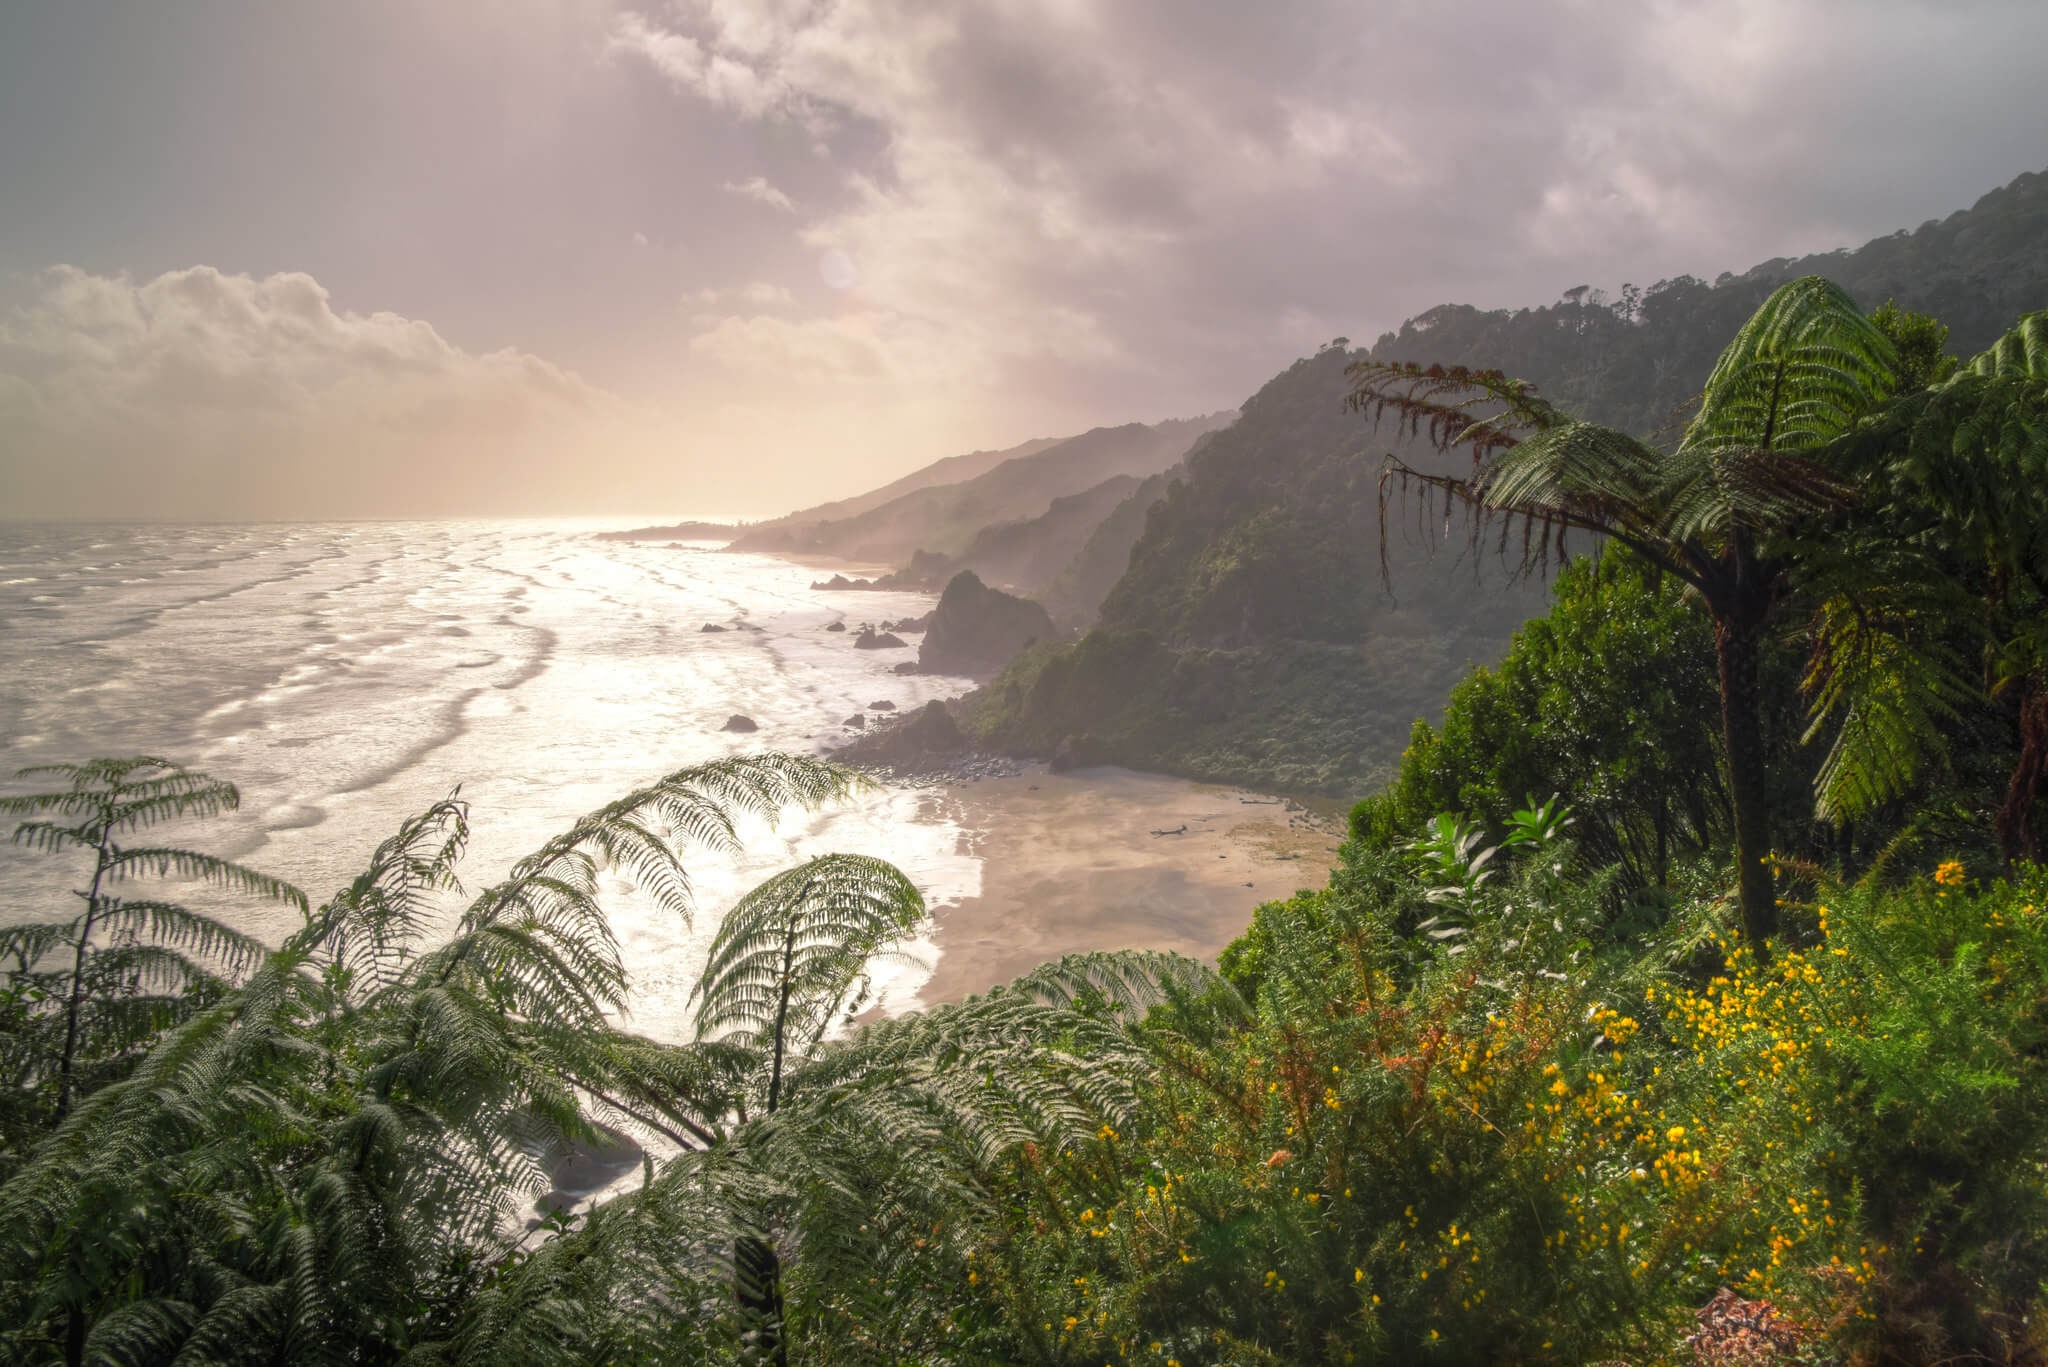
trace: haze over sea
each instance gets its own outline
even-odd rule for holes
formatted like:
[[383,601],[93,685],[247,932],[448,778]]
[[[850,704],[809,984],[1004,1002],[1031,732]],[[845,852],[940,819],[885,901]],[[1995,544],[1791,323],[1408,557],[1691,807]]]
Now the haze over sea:
[[[869,702],[887,699],[903,709],[968,688],[966,679],[893,674],[908,651],[858,651],[828,623],[922,614],[929,595],[811,593],[812,570],[770,557],[722,553],[708,546],[598,540],[616,520],[215,525],[0,524],[0,633],[8,652],[0,698],[0,762],[7,768],[117,754],[158,754],[238,784],[242,809],[172,836],[294,881],[317,901],[344,885],[403,818],[456,788],[471,805],[473,838],[462,876],[473,892],[583,813],[675,768],[724,755],[773,749],[813,753]],[[630,885],[613,878],[606,898],[634,975],[634,1027],[662,1038],[685,1035],[686,998],[720,911],[758,879],[803,857],[834,850],[873,853],[897,862],[935,904],[977,895],[981,865],[945,805],[919,789],[881,789],[819,814],[789,813],[775,830],[748,828],[744,855],[688,854],[699,910],[690,928],[636,900]],[[76,863],[9,848],[0,857],[0,918],[12,922],[67,914]],[[289,908],[239,907],[228,918],[274,942],[299,919]],[[905,1007],[925,975],[908,969],[881,983],[885,1007]],[[719,729],[733,712],[754,717],[761,730],[744,736]]]

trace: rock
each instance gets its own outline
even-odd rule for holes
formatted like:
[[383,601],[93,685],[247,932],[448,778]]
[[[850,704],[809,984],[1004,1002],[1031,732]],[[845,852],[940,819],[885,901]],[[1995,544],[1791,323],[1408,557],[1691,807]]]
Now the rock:
[[824,630],[828,632],[843,632],[848,629],[843,621],[834,621],[826,626]]
[[883,629],[901,632],[921,633],[928,630],[933,613],[928,612],[920,617],[905,617],[896,622],[883,624]]
[[872,702],[868,705],[869,710],[887,712],[896,710],[896,704],[892,701],[885,699]]
[[741,733],[752,733],[758,730],[758,724],[752,719],[742,714],[732,714],[721,729],[726,732]]
[[1033,641],[1052,641],[1057,633],[1049,616],[1041,605],[988,587],[971,571],[962,571],[949,582],[933,614],[919,654],[922,672],[984,676],[993,675]]
[[879,723],[863,738],[838,752],[836,758],[849,762],[884,766],[914,772],[950,767],[969,744],[943,703],[933,701],[898,723],[885,727]]
[[921,548],[915,552],[906,566],[875,581],[874,587],[898,590],[918,590],[929,591],[943,584],[953,564],[947,556]]
[[845,719],[842,725],[855,729],[866,729],[866,719],[863,714],[857,713]]
[[877,587],[875,582],[863,579],[850,579],[841,574],[834,574],[830,580],[814,581],[810,586],[813,591],[834,591],[871,589]]
[[926,751],[955,751],[966,747],[967,742],[950,713],[941,702],[934,700],[909,718],[894,734],[902,740]]
[[906,661],[896,664],[893,668],[892,672],[899,675],[913,675],[918,673],[920,668],[916,661]]
[[1066,772],[1073,769],[1093,766],[1107,762],[1100,743],[1093,736],[1069,734],[1059,742],[1050,759],[1050,767],[1053,772]]
[[705,623],[700,628],[700,634],[713,633],[725,633],[729,628],[711,623]]
[[877,632],[872,629],[865,629],[859,635],[854,643],[856,649],[870,650],[907,648],[907,643],[900,638],[888,632]]

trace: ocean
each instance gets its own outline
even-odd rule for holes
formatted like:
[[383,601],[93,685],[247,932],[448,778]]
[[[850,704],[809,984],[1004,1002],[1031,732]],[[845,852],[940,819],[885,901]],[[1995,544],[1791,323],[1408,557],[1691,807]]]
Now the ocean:
[[[317,902],[346,883],[405,816],[458,789],[471,808],[473,837],[462,878],[474,892],[583,813],[680,766],[734,753],[775,749],[811,753],[846,735],[844,719],[881,700],[905,710],[970,687],[966,679],[893,673],[914,651],[859,651],[827,625],[923,614],[934,600],[918,593],[814,593],[809,582],[830,572],[699,544],[599,540],[615,520],[226,525],[0,524],[0,765],[6,769],[110,755],[158,754],[237,784],[239,811],[170,832],[172,838],[294,881]],[[873,853],[898,863],[935,905],[976,897],[983,875],[977,835],[927,789],[883,788],[821,813],[790,812],[774,829],[750,826],[741,858],[701,850],[687,856],[698,906],[690,924],[641,904],[622,880],[606,896],[634,981],[632,1027],[663,1039],[687,1036],[687,997],[721,910],[768,873],[827,850]],[[52,919],[74,911],[79,861],[0,846],[0,921]],[[177,894],[275,943],[297,923],[298,913],[186,887]],[[905,967],[878,983],[885,1010],[913,1005],[925,974]],[[735,712],[759,723],[752,735],[721,730]]]

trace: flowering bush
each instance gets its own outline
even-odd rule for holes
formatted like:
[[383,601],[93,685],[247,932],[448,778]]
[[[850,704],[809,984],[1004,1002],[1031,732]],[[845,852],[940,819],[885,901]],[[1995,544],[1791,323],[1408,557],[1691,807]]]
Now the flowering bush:
[[1837,888],[1786,913],[1799,930],[1767,960],[1721,944],[1709,970],[1681,973],[1670,949],[1595,955],[1587,935],[1603,900],[1538,852],[1508,877],[1469,892],[1463,934],[1418,963],[1389,926],[1414,923],[1426,889],[1382,889],[1379,900],[1325,894],[1263,909],[1257,1021],[1242,1030],[1183,1014],[1153,1023],[1163,1069],[1142,1128],[1044,1175],[1068,1216],[990,1231],[978,1293],[1016,1300],[1030,1288],[1042,1337],[1026,1361],[1157,1363],[1680,1360],[1698,1309],[1730,1287],[1728,1303],[1771,1302],[1784,1340],[1812,1360],[1919,1360],[1947,1352],[2026,1360],[2026,1320],[2048,1270],[2048,1074],[2048,930],[2042,879],[1973,892],[1948,865],[1913,889]]

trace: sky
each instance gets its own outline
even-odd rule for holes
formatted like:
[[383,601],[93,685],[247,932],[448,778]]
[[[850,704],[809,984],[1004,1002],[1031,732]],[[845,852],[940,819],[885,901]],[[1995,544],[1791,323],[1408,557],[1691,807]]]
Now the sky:
[[2048,159],[2048,7],[2037,0],[1054,0],[246,0],[0,6],[0,517],[222,519],[480,515],[765,515],[860,491],[950,453],[1233,407],[1293,359],[1342,334],[1363,342],[1436,303],[1534,307],[1581,283],[1612,289],[1847,245],[1949,213]]

